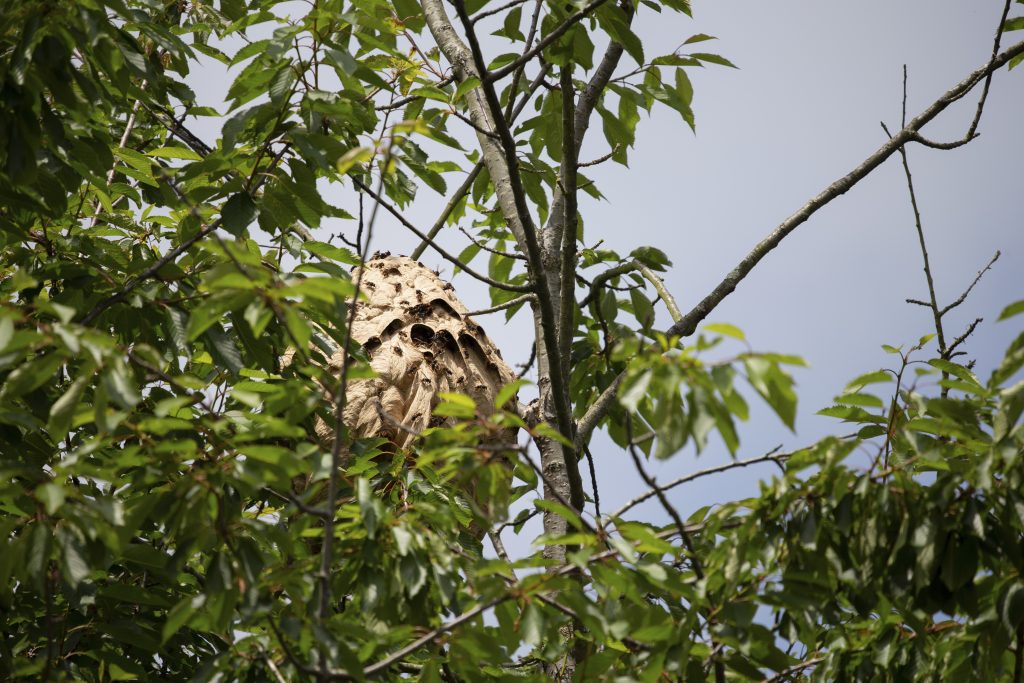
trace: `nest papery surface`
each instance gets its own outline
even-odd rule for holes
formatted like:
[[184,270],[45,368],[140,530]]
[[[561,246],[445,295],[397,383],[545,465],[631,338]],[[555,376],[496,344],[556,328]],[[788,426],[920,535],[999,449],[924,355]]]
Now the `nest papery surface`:
[[[515,374],[502,358],[500,351],[468,314],[468,310],[458,298],[452,286],[422,264],[405,256],[375,255],[363,268],[360,287],[367,300],[357,302],[351,337],[365,348],[377,378],[352,380],[348,385],[344,421],[355,437],[384,437],[402,449],[426,427],[441,424],[442,420],[431,415],[441,392],[458,392],[471,396],[482,410],[492,409],[497,392],[515,378]],[[343,356],[340,350],[330,358],[331,369],[341,372]],[[331,426],[321,423],[316,429],[325,440],[333,437]],[[358,268],[353,274],[353,281],[361,279]]]

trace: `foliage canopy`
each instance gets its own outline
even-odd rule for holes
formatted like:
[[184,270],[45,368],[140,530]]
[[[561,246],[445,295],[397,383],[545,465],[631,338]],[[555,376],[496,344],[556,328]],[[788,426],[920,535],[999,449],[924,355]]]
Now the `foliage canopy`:
[[[284,7],[274,0],[42,0],[0,3],[0,653],[0,677],[51,680],[516,680],[1021,679],[1024,653],[1024,333],[989,378],[980,378],[942,341],[893,350],[893,367],[854,378],[826,411],[854,430],[795,451],[737,460],[720,470],[766,461],[779,465],[758,496],[681,517],[666,491],[712,471],[657,485],[644,463],[719,440],[737,457],[749,399],[762,400],[791,428],[797,411],[789,355],[753,352],[737,327],[699,324],[737,281],[683,315],[657,275],[671,265],[665,253],[642,245],[626,257],[592,244],[575,205],[578,192],[600,195],[576,157],[595,112],[613,162],[626,164],[642,112],[666,105],[693,127],[691,68],[731,63],[701,49],[710,36],[694,34],[672,55],[649,56],[630,26],[636,11],[690,13],[687,0],[579,3],[452,1],[453,22],[439,0],[320,0]],[[420,191],[450,200],[432,233],[454,223],[473,230],[468,248],[447,258],[488,286],[493,306],[536,318],[540,398],[523,407],[511,383],[487,406],[459,394],[443,394],[434,411],[449,422],[422,431],[407,450],[350,434],[341,423],[346,381],[370,377],[369,350],[350,342],[347,323],[378,210],[399,216]],[[579,473],[580,457],[598,426],[633,460],[670,522],[637,517],[633,507],[598,514]],[[184,79],[201,55],[237,68],[224,113],[198,106]],[[545,518],[535,554],[509,559],[499,542],[536,514]],[[1024,44],[997,51],[991,60],[951,93],[960,98],[997,69],[1021,61]],[[913,141],[940,108],[896,134],[878,163]],[[196,117],[222,117],[220,139],[204,142],[187,128]],[[655,305],[666,304],[675,323],[666,334],[654,325]],[[475,529],[490,529],[499,557],[485,557]],[[353,239],[346,247],[324,236],[339,223]],[[512,428],[531,440],[486,447]],[[1024,301],[1007,307],[1002,325],[1019,324]],[[356,196],[359,214],[337,207],[331,198]],[[337,425],[333,447],[317,434],[317,424]],[[327,360],[347,347],[340,374]],[[782,226],[775,244],[809,214]],[[1024,27],[1004,12],[1006,31]]]

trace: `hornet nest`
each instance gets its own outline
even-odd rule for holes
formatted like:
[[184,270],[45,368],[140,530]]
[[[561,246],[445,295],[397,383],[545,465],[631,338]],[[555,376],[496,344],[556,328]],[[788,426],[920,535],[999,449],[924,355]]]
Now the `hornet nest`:
[[[360,289],[367,298],[357,302],[351,337],[365,349],[377,378],[352,380],[348,385],[344,421],[355,437],[383,437],[399,448],[405,448],[423,428],[444,424],[444,418],[431,415],[441,392],[458,392],[471,396],[482,410],[491,409],[499,389],[515,379],[515,374],[503,360],[499,351],[480,326],[469,317],[467,309],[457,297],[452,285],[441,280],[437,274],[408,257],[377,253],[364,266]],[[318,435],[327,443],[334,437],[331,425],[321,422],[317,426]],[[339,349],[330,359],[331,370],[340,372],[344,352]],[[358,267],[353,274],[354,281],[360,276]],[[506,443],[511,440],[506,433],[501,441]]]

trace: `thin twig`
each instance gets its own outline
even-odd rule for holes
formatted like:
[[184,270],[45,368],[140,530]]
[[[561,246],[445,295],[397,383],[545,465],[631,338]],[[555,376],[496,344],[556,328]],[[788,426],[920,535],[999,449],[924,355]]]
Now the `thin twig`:
[[301,511],[307,514],[326,520],[330,515],[327,510],[310,506],[305,503],[292,493],[282,493],[270,487],[264,487],[263,491],[272,495],[286,502],[294,505]]
[[[662,491],[667,491],[678,486],[710,475],[763,463],[782,463],[789,455],[776,453],[780,449],[777,447],[767,454],[753,458],[735,461],[697,471],[680,477],[660,486]],[[656,495],[656,491],[650,490],[630,500],[612,514],[611,518],[619,518],[627,511]]]
[[353,183],[361,190],[373,198],[378,205],[383,207],[390,213],[404,226],[425,242],[447,260],[457,266],[471,276],[495,288],[517,292],[532,292],[534,288],[530,285],[515,285],[497,281],[474,270],[465,264],[426,235],[407,219],[389,202],[379,193],[372,190],[358,179],[353,177]]
[[531,368],[536,358],[537,348],[535,340],[531,345],[531,349],[527,361],[517,366],[521,368],[520,372],[517,375],[516,379],[522,379]]
[[475,24],[485,18],[499,13],[530,1],[531,0],[511,0],[511,1],[489,10],[479,12],[471,17],[470,23],[475,25]]
[[[343,436],[345,432],[344,413],[347,402],[348,371],[350,359],[349,348],[367,259],[380,203],[373,206],[366,229],[366,238],[360,245],[359,261],[362,265],[356,277],[352,303],[349,309],[341,346],[342,364],[340,371],[340,388],[335,398],[334,413],[334,428],[326,506],[329,516],[325,519],[323,542],[320,549],[321,555],[318,575],[320,596],[317,611],[317,619],[321,627],[327,622],[330,613],[331,591],[331,568],[333,556],[334,529],[338,495],[338,483]],[[391,152],[391,145],[389,145],[381,169],[377,192],[382,191]],[[326,651],[321,651],[319,679],[326,680],[329,667]],[[385,116],[384,127],[388,123]]]
[[[977,129],[980,123],[989,91],[993,73],[990,71],[985,78],[982,93],[978,102],[975,115],[966,133],[961,139],[946,143],[932,141],[919,134],[913,136],[914,141],[932,148],[942,150],[950,150],[967,144],[978,136]],[[990,63],[996,59],[1001,42],[1003,28],[1011,6],[1012,0],[1005,0],[1000,19],[995,31]]]
[[801,672],[824,661],[825,657],[818,656],[784,669],[773,676],[764,678],[762,683],[779,683],[789,678],[794,674]]
[[983,318],[976,318],[968,327],[966,331],[952,342],[946,351],[945,358],[952,358],[954,352],[975,330],[978,325],[983,322]]
[[[923,269],[927,285],[929,298],[928,308],[931,310],[940,354],[944,355],[946,350],[945,338],[942,323],[942,315],[938,306],[933,278],[923,229],[921,216],[905,146],[901,146],[898,151],[900,156],[906,180],[923,262]],[[904,64],[903,71],[903,103],[902,126],[906,126],[907,70]],[[892,136],[883,122],[882,127],[891,140]]]
[[598,165],[610,159],[618,152],[621,147],[621,143],[617,143],[611,151],[604,155],[588,162],[582,162],[578,164],[578,168],[590,167]]
[[942,309],[940,313],[944,315],[964,302],[967,297],[983,276],[1001,256],[1001,251],[997,250],[986,266],[979,271],[974,279],[964,292],[953,302]]
[[468,238],[480,249],[496,255],[517,260],[526,260],[526,257],[521,254],[506,252],[490,247],[474,238],[471,233],[470,233],[459,225],[458,230],[464,234]]

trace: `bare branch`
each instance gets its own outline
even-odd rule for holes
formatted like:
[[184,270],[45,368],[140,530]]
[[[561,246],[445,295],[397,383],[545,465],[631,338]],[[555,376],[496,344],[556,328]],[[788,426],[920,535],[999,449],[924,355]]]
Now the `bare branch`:
[[470,190],[474,182],[484,166],[483,160],[476,163],[462,183],[451,196],[438,218],[421,242],[410,255],[413,260],[419,260],[427,247],[431,245],[432,241],[440,231],[457,205]]
[[530,1],[531,0],[511,0],[511,1],[489,10],[479,12],[471,17],[470,23],[474,25],[485,18],[499,13]]
[[471,118],[454,109],[452,109],[447,111],[447,113],[454,116],[474,129],[477,133],[496,139],[498,139],[497,133],[487,130],[473,122]]
[[693,334],[697,327],[717,306],[724,298],[731,294],[758,262],[772,250],[797,227],[802,224],[821,208],[849,190],[905,144],[913,140],[913,135],[954,102],[960,99],[986,77],[1003,66],[1013,58],[1024,53],[1024,41],[1009,48],[983,66],[974,71],[944,94],[853,170],[827,187],[782,223],[758,244],[753,249],[712,291],[677,323],[670,327],[667,333],[684,337]]
[[596,475],[596,470],[593,456],[589,448],[584,445],[583,450],[588,463],[589,472],[591,479],[595,512],[595,519],[601,520],[600,498],[598,485]]
[[[498,151],[501,155],[513,206],[503,207],[505,216],[525,251],[531,279],[540,295],[536,300],[545,350],[549,356],[560,357],[558,324],[553,299],[559,294],[549,286],[541,249],[519,170],[515,140],[503,115],[493,82],[489,77],[480,45],[469,19],[463,0],[454,0],[454,5],[466,32],[473,68],[479,76],[482,85],[474,91],[482,91],[483,101],[477,100],[478,114],[489,120],[499,135],[501,143]],[[562,362],[553,362],[550,366],[551,390],[559,432],[572,440],[574,426],[568,392],[568,381]],[[570,494],[576,509],[581,510],[584,503],[583,488],[576,455],[564,447],[562,449],[570,486]],[[433,11],[433,26],[438,23],[444,11],[433,7],[439,0],[423,0],[425,7],[430,6]],[[492,179],[498,181],[491,164],[497,163],[496,159],[489,163]],[[454,47],[452,37],[447,37],[449,50]],[[518,219],[519,231],[514,230],[513,218]],[[435,35],[440,43],[443,36]],[[485,149],[485,159],[489,156]]]
[[[908,158],[908,154],[905,145],[898,150],[905,176],[923,263],[923,269],[927,284],[929,299],[928,307],[932,313],[940,354],[944,354],[946,349],[944,331],[942,325],[942,316],[938,306],[922,222],[920,210],[917,200]],[[906,64],[903,68],[903,104],[901,124],[906,126],[907,73]],[[893,138],[883,122],[882,127],[890,139]]]
[[[967,144],[978,136],[977,129],[980,123],[990,87],[993,72],[989,71],[985,78],[982,93],[979,99],[974,117],[966,133],[961,139],[946,143],[932,141],[919,134],[913,135],[913,140],[928,147],[941,150],[950,150]],[[995,31],[990,63],[996,60],[1001,42],[1003,29],[1013,0],[1005,0],[1000,19]]]
[[[681,485],[710,475],[763,463],[771,463],[780,464],[787,458],[788,454],[778,454],[778,447],[766,454],[758,457],[743,460],[739,460],[708,468],[682,476],[661,486],[661,491],[666,491]],[[652,489],[630,500],[612,514],[610,518],[619,518],[627,511],[655,496],[657,492]]]
[[610,280],[636,270],[636,261],[629,261],[613,267],[595,276],[591,283],[589,292],[579,304],[582,308],[586,306],[595,299],[601,288],[601,286]]
[[500,256],[517,260],[526,260],[526,257],[520,254],[501,251],[497,249],[490,247],[474,238],[469,232],[460,226],[458,229],[479,248],[487,252]]
[[560,248],[561,258],[559,266],[560,296],[558,331],[558,347],[562,368],[562,378],[569,378],[571,371],[570,352],[575,325],[575,275],[577,256],[577,228],[578,224],[577,187],[577,157],[574,127],[575,98],[572,74],[574,69],[571,63],[561,68],[560,77],[560,86],[562,101],[562,161],[559,171],[559,182],[564,198],[562,231]]
[[589,167],[598,165],[610,159],[617,153],[621,146],[622,145],[617,143],[614,147],[613,150],[602,156],[587,162],[578,163],[578,168]]
[[535,294],[531,293],[527,293],[514,299],[492,307],[469,312],[467,315],[471,316],[475,316],[487,314],[507,309],[531,301],[535,299]]
[[951,358],[956,348],[962,344],[975,330],[978,325],[983,322],[983,318],[976,318],[968,327],[966,331],[952,342],[943,357]]
[[613,278],[635,271],[640,273],[654,288],[660,297],[665,303],[674,322],[679,322],[683,316],[673,295],[669,292],[662,279],[648,267],[639,261],[632,260],[609,269],[596,276],[590,286],[590,290],[585,298],[580,302],[580,306],[585,306],[595,299],[602,286]]
[[944,315],[964,302],[967,297],[983,276],[1001,256],[1001,253],[998,249],[985,267],[978,272],[972,282],[967,288],[956,300],[945,307],[940,311],[940,315]]

